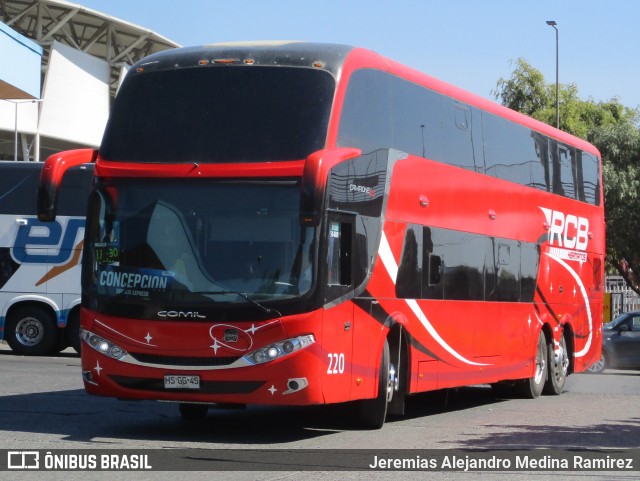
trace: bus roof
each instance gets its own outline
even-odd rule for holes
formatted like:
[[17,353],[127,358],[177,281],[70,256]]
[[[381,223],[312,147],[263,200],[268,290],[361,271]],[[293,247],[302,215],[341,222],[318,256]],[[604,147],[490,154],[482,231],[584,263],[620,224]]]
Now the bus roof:
[[243,64],[250,65],[316,67],[326,70],[337,76],[348,54],[354,47],[337,44],[327,44],[292,41],[276,41],[272,42],[245,42],[212,44],[195,47],[188,47],[163,51],[149,56],[132,66],[130,70],[149,69],[186,68],[211,64]]
[[211,64],[311,67],[321,68],[338,78],[348,57],[357,57],[362,65],[386,65],[389,72],[433,90],[530,128],[565,143],[575,146],[600,157],[598,150],[586,141],[501,105],[497,103],[382,56],[370,50],[341,44],[319,43],[296,41],[252,41],[242,42],[220,43],[162,51],[151,55],[132,66],[130,70],[138,72],[204,66]]

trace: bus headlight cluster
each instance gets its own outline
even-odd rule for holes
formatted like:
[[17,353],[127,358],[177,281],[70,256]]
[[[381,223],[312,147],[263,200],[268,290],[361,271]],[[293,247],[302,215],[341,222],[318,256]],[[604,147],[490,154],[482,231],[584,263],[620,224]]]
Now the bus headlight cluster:
[[315,339],[313,335],[306,335],[277,342],[251,352],[244,356],[244,360],[253,365],[265,363],[281,358],[299,350],[307,347],[314,343]]
[[81,329],[80,334],[81,339],[85,341],[87,345],[91,347],[97,351],[110,357],[119,360],[123,358],[127,355],[127,352],[123,349],[109,341],[87,330]]

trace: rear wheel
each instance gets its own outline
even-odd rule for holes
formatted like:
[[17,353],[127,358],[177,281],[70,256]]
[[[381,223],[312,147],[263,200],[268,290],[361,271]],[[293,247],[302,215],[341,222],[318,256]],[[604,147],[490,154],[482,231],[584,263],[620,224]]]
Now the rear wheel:
[[58,345],[59,335],[59,330],[52,315],[47,310],[37,306],[24,306],[12,311],[7,318],[5,335],[7,342],[15,353],[25,355],[45,355],[53,352]]
[[562,393],[568,374],[570,362],[564,332],[563,332],[557,349],[554,349],[554,342],[548,344],[547,354],[548,360],[548,382],[545,383],[544,390],[544,394],[558,395]]
[[547,376],[547,344],[544,332],[540,331],[535,357],[535,369],[534,376],[521,382],[520,387],[520,391],[523,397],[533,399],[539,397],[543,390]]
[[379,429],[383,426],[386,416],[388,403],[393,395],[394,388],[392,380],[390,376],[390,361],[389,346],[387,340],[385,339],[380,365],[377,396],[375,398],[356,401],[355,406],[354,420],[357,427],[364,429]]

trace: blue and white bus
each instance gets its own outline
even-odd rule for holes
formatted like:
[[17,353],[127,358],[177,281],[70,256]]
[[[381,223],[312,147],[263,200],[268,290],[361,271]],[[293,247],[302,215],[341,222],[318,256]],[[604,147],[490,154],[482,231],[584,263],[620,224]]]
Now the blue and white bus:
[[44,163],[4,161],[0,163],[0,339],[4,339],[16,354],[29,355],[44,355],[53,353],[70,346],[79,351],[80,265],[83,242],[87,199],[93,175],[93,164],[83,165],[73,169],[73,175],[65,177],[59,197],[58,211],[59,215],[54,223],[39,222],[36,212],[38,184]]

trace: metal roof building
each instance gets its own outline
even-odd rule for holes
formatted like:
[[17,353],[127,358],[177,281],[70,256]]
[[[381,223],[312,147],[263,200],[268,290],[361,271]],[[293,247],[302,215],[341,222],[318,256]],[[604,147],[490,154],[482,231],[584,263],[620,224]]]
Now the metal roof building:
[[41,160],[58,151],[73,148],[98,147],[108,117],[111,101],[128,67],[149,54],[180,46],[174,42],[148,29],[64,0],[0,0],[0,160]]

